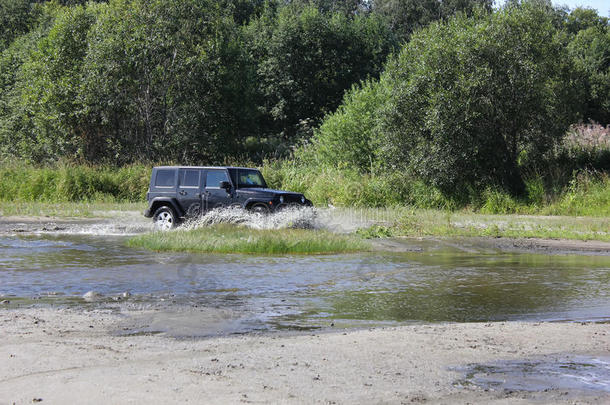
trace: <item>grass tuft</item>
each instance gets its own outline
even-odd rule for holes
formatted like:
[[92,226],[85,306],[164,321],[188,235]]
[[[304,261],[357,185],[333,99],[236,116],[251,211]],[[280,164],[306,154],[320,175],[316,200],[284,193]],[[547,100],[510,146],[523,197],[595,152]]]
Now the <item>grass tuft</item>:
[[369,249],[368,243],[354,236],[334,234],[326,231],[295,229],[258,230],[225,224],[209,227],[188,230],[180,229],[169,232],[154,232],[134,237],[128,241],[128,246],[144,248],[155,251],[166,251],[196,253],[231,253],[254,254],[323,254],[362,251]]
[[440,236],[445,237],[496,237],[519,238],[545,238],[552,239],[593,240],[610,242],[610,217],[601,218],[597,217],[543,216],[509,214],[505,215],[493,214],[489,215],[465,212],[445,212],[434,210],[421,210],[396,207],[385,212],[370,210],[362,214],[372,222],[384,223],[358,230],[357,233],[364,238],[379,238],[405,236],[412,237]]

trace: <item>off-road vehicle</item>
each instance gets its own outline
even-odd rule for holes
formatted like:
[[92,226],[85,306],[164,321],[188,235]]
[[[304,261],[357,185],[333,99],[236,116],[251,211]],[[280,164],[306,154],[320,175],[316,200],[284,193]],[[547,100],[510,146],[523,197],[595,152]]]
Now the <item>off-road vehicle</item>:
[[177,225],[185,219],[199,216],[212,209],[224,207],[238,207],[263,214],[269,213],[291,206],[312,206],[311,202],[303,194],[269,189],[260,171],[256,169],[237,167],[200,167],[178,166],[161,166],[152,168],[150,184],[146,196],[149,204],[143,215],[147,217],[152,217],[157,229],[168,229]]

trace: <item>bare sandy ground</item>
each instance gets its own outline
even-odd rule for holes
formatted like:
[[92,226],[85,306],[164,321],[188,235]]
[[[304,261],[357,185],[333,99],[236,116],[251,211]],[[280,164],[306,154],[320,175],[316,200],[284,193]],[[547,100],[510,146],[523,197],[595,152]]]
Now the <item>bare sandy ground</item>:
[[527,403],[610,403],[610,391],[585,392],[557,389],[541,390],[537,392],[492,390],[454,384],[462,375],[449,367],[508,359],[524,359],[565,354],[598,356],[610,354],[610,324],[552,323],[497,323],[417,325],[383,329],[340,331],[311,334],[257,334],[199,339],[177,339],[161,335],[121,336],[117,334],[129,314],[48,308],[44,309],[0,309],[0,404],[22,404],[36,402],[55,404],[80,403],[134,403],[159,404],[188,402],[217,404],[232,403],[448,403],[500,404]]

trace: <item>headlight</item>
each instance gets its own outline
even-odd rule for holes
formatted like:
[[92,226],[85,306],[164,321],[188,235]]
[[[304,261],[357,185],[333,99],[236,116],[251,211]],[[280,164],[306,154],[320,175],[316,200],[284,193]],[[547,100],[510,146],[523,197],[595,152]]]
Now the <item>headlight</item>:
[[305,197],[303,196],[301,196],[301,203],[304,204],[305,202]]
[[279,199],[280,203],[284,203],[284,196],[280,196]]

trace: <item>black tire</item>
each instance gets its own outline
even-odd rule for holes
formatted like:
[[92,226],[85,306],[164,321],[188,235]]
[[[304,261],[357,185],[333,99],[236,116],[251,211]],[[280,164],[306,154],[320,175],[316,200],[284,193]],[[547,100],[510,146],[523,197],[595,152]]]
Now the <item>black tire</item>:
[[199,218],[197,217],[201,216],[201,204],[199,203],[194,203],[189,206],[185,216],[189,219]]
[[260,203],[256,203],[251,206],[250,206],[249,210],[255,214],[266,215],[270,212],[269,208],[264,204]]
[[153,216],[153,222],[156,230],[163,230],[161,231],[169,230],[176,227],[178,223],[176,214],[172,208],[167,206],[162,206],[156,210]]

